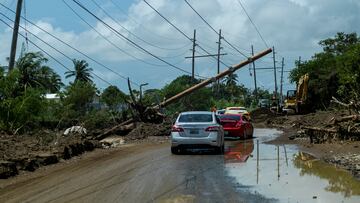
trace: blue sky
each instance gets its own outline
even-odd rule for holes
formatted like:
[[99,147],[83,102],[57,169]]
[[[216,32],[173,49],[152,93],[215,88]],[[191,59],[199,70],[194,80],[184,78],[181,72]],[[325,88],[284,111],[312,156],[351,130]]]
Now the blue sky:
[[[275,46],[277,66],[281,66],[281,58],[285,57],[285,71],[294,68],[294,62],[300,55],[304,61],[321,50],[317,43],[322,39],[334,36],[338,32],[360,32],[360,13],[360,2],[351,0],[241,0],[269,46]],[[60,0],[25,0],[27,18],[39,26],[65,41],[123,76],[129,77],[137,83],[149,83],[148,88],[160,88],[184,73],[173,68],[134,48],[85,12],[70,0],[64,0],[113,44],[106,41],[80,19]],[[191,71],[191,61],[184,58],[191,55],[191,42],[183,36],[162,19],[148,6],[142,0],[78,0],[85,6],[118,31],[151,52],[169,62],[188,71]],[[216,30],[222,29],[223,36],[232,44],[239,48],[246,55],[250,55],[250,48],[253,44],[256,52],[267,49],[237,1],[235,0],[187,0]],[[200,45],[210,53],[217,53],[217,34],[210,29],[182,0],[147,0],[187,35],[192,37],[193,29],[197,29],[197,38]],[[33,26],[27,24],[28,30],[60,50],[71,58],[84,59],[88,61],[95,73],[110,83],[118,86],[123,90],[127,90],[126,81],[112,72],[105,69],[72,50]],[[0,22],[0,65],[6,65],[6,58],[9,54],[11,35],[11,30]],[[210,58],[196,59],[196,73],[208,77],[216,74],[216,61]],[[258,86],[273,91],[274,87],[274,74],[272,70],[259,70],[257,74]],[[223,42],[223,51],[228,54],[222,58],[223,62],[229,65],[238,63],[246,58]],[[73,63],[60,54],[48,47],[28,33],[29,38],[71,69]],[[238,71],[239,81],[249,88],[254,88],[253,79],[247,66]],[[271,54],[256,62],[257,67],[262,68],[273,67]],[[50,58],[48,64],[62,76],[66,70]],[[291,89],[295,86],[288,82],[288,72],[284,72],[284,89]],[[0,0],[4,4],[15,10],[16,0]],[[101,90],[109,85],[94,77],[95,82]],[[1,6],[0,11],[13,19],[14,15]],[[96,1],[116,22],[111,19],[92,2]],[[124,54],[119,48],[131,54],[135,59]],[[30,44],[29,51],[39,50]],[[19,47],[24,40],[19,36]],[[198,47],[197,54],[204,54]],[[134,35],[129,34],[124,28],[131,31]],[[276,81],[280,82],[280,72]]]

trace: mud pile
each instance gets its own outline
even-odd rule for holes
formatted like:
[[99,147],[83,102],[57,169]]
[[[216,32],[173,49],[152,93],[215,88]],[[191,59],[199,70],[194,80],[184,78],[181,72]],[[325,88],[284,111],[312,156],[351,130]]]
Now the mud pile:
[[125,136],[125,140],[133,140],[144,139],[151,136],[169,136],[171,131],[172,122],[170,119],[166,119],[163,123],[158,124],[148,123],[141,123],[143,122],[136,123],[135,128],[130,133]]
[[53,164],[58,162],[62,159],[69,159],[74,156],[80,155],[86,151],[90,151],[99,146],[96,141],[90,141],[78,134],[72,134],[68,136],[63,136],[61,132],[42,131],[32,135],[8,135],[4,134],[0,135],[0,178],[7,178],[18,174],[20,170],[27,171],[34,171],[41,166]]
[[265,108],[258,108],[251,112],[251,118],[253,122],[258,123],[263,122],[274,117],[275,116],[277,116],[271,111],[269,110],[271,109]]
[[334,164],[349,171],[360,181],[360,116],[356,115],[351,115],[349,111],[345,110],[340,111],[321,111],[305,115],[292,115],[275,117],[267,120],[267,127],[274,127],[282,129],[285,133],[284,139],[278,139],[275,143],[289,142],[289,138],[293,144],[298,144],[303,147],[304,150],[315,154],[326,162]]

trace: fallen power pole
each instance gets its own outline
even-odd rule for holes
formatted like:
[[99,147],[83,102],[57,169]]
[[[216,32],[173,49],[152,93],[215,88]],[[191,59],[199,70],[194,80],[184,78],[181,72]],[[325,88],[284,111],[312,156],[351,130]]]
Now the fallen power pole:
[[[164,107],[169,105],[186,96],[222,78],[238,70],[243,67],[264,56],[272,52],[272,49],[268,49],[253,56],[248,58],[247,60],[243,61],[238,64],[232,66],[226,70],[222,72],[211,78],[205,80],[191,87],[164,101],[159,104],[152,107],[148,107],[143,113],[145,114],[148,113],[152,113]],[[123,121],[125,122],[119,124],[97,136],[96,135],[96,139],[102,139],[116,131],[120,129],[125,125],[129,125],[130,123],[134,122],[134,119],[130,119],[126,121]]]
[[164,107],[174,102],[178,99],[190,94],[195,91],[208,85],[213,82],[215,82],[220,79],[230,74],[260,58],[272,52],[272,49],[268,49],[261,52],[259,53],[238,64],[231,66],[231,67],[215,76],[215,77],[207,79],[197,84],[190,88],[185,90],[161,103],[159,105],[155,106],[155,108],[159,108]]

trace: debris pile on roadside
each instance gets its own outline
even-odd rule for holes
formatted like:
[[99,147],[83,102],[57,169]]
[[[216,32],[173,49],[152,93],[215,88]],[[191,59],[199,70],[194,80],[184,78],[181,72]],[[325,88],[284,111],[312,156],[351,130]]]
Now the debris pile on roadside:
[[350,140],[351,141],[360,141],[360,115],[349,115],[347,111],[320,111],[318,112],[305,115],[298,115],[286,116],[274,117],[267,120],[268,126],[277,127],[277,128],[286,129],[292,128],[292,129],[297,131],[295,138],[308,138],[310,142],[316,144]]
[[[160,136],[166,136],[170,135],[172,121],[169,119],[164,119],[163,123],[155,123],[133,122],[110,129],[99,129],[98,132],[88,132],[80,126],[74,126],[63,131],[45,131],[33,133],[29,135],[8,135],[4,133],[0,133],[0,179],[10,177],[16,175],[21,171],[34,171],[39,167],[56,163],[62,160],[70,159],[72,157],[80,155],[87,151],[91,151],[96,148],[113,148],[118,147],[128,142],[143,140],[149,137]],[[106,131],[107,133],[99,140],[99,134]]]
[[2,134],[0,141],[0,179],[16,175],[21,171],[34,171],[41,166],[57,163],[62,159],[69,159],[72,157],[77,156],[87,151],[91,151],[98,146],[98,142],[94,140],[89,140],[79,133],[72,133],[67,135],[63,135],[62,132],[57,132],[44,131],[31,135],[12,135]]
[[360,180],[360,115],[357,114],[346,109],[347,110],[320,111],[304,115],[293,115],[273,117],[266,120],[267,127],[275,127],[283,130],[287,136],[288,140],[295,140],[291,142],[304,146],[304,150],[310,150],[322,158],[325,162],[333,164],[346,170],[352,173],[354,177]]
[[273,116],[277,116],[271,111],[269,110],[271,109],[265,108],[258,108],[251,112],[251,118],[253,122],[257,123],[264,122],[269,119],[275,117]]
[[140,122],[135,124],[136,126],[131,132],[124,137],[126,141],[127,140],[135,140],[142,139],[146,138],[150,136],[169,136],[171,131],[171,126],[172,124],[170,120],[168,119],[162,123],[158,124],[150,123],[146,123]]

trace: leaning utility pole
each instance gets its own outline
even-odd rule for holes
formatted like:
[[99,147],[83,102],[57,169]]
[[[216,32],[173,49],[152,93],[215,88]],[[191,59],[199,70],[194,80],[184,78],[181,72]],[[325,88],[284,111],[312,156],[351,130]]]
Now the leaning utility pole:
[[159,108],[164,107],[172,103],[185,96],[190,94],[195,91],[208,85],[211,83],[215,82],[220,79],[232,73],[245,66],[262,57],[272,52],[272,49],[267,49],[253,56],[248,58],[248,59],[230,67],[226,70],[211,78],[204,80],[197,84],[193,86],[162,102],[158,105],[153,107],[154,108]]
[[23,0],[18,0],[17,4],[15,20],[13,30],[12,42],[11,47],[9,61],[8,73],[10,73],[13,68],[14,68],[16,52],[17,43],[19,26],[20,21],[21,11]]
[[283,79],[284,65],[284,58],[282,58],[282,64],[281,73],[281,77],[280,92],[280,103],[284,102],[283,101]]
[[[254,94],[255,92],[255,98],[256,102],[258,101],[257,86],[256,71],[255,65],[255,61],[252,62],[253,67],[254,81],[255,89]],[[251,45],[252,56],[254,56],[254,52],[253,45]]]
[[194,33],[192,41],[193,41],[192,56],[192,79],[194,82],[195,76],[195,55],[196,39],[196,29],[194,29]]
[[[246,60],[234,65],[230,67],[226,70],[215,76],[211,78],[204,80],[197,84],[175,95],[156,105],[151,107],[147,107],[144,112],[144,113],[149,112],[156,112],[157,110],[167,106],[192,93],[228,75],[247,65],[260,58],[272,52],[272,50],[271,49],[267,49],[251,57]],[[130,119],[128,120],[115,126],[110,129],[103,132],[95,138],[99,140],[100,140],[125,126],[135,121],[134,119]]]
[[277,100],[277,82],[276,69],[276,65],[275,52],[275,48],[273,47],[272,51],[273,49],[273,60],[274,68],[273,66],[274,70],[274,75],[275,89],[275,98],[273,99]]

